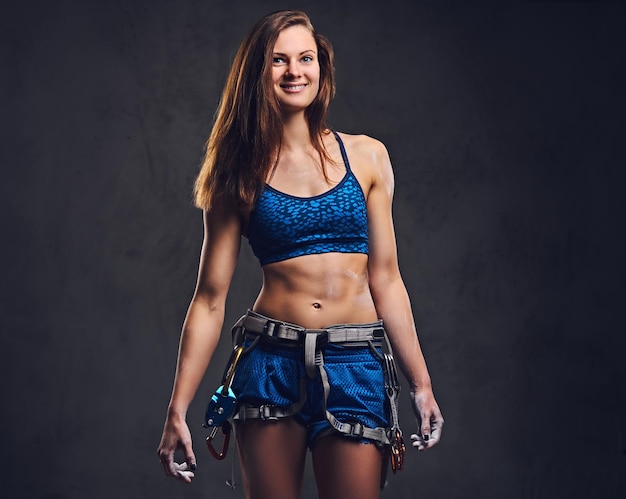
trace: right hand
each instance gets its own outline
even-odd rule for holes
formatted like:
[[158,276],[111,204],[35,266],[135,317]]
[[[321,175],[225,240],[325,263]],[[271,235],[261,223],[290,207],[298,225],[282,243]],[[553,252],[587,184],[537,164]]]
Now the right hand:
[[[192,447],[192,441],[190,432],[187,424],[183,417],[168,415],[165,423],[162,437],[157,452],[162,465],[166,474],[179,480],[189,483],[192,481],[196,467],[196,459]],[[174,462],[174,454],[177,449],[181,449],[184,453],[186,460],[182,463],[178,463]]]

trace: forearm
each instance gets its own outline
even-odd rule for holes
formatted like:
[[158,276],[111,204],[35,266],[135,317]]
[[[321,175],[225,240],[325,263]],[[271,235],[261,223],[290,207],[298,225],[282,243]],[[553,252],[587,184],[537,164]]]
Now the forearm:
[[371,286],[374,300],[378,315],[383,321],[386,330],[394,349],[394,355],[410,386],[411,391],[417,391],[423,389],[431,389],[431,381],[423,354],[419,343],[409,297],[399,273],[390,276]]
[[195,296],[190,305],[183,327],[181,335],[175,379],[171,398],[168,409],[168,415],[185,417],[188,408],[207,369],[208,365],[217,346],[224,319],[224,311],[223,306],[214,306]]

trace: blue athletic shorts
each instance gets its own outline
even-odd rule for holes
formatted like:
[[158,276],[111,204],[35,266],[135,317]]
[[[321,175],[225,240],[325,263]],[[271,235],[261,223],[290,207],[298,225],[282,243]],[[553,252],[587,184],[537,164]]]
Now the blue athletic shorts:
[[[307,428],[307,446],[312,449],[318,437],[335,431],[326,419],[323,405],[324,393],[319,372],[313,380],[307,377],[303,356],[303,347],[285,346],[274,341],[261,340],[239,360],[234,377],[232,388],[238,400],[238,406],[245,404],[255,408],[267,404],[286,408],[300,400],[300,380],[306,379],[306,400],[301,410],[292,417]],[[327,344],[322,350],[330,387],[326,409],[342,423],[357,423],[372,428],[389,426],[389,400],[385,392],[383,368],[381,362],[368,346],[354,346]],[[369,443],[374,442],[361,437],[360,442]],[[247,339],[245,345],[249,345],[252,341]]]

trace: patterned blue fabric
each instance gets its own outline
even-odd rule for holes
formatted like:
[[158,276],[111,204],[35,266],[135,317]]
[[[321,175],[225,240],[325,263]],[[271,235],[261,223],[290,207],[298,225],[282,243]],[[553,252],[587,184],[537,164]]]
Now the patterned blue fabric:
[[338,184],[326,192],[314,197],[299,197],[286,194],[266,185],[249,217],[248,232],[248,239],[254,253],[262,265],[276,262],[304,255],[334,252],[368,254],[368,234],[366,202],[362,189],[351,169],[344,146],[339,136],[335,133],[346,169],[346,174]]
[[[293,418],[307,428],[307,444],[312,449],[319,435],[334,431],[325,416],[323,405],[323,385],[319,375],[314,379],[307,378],[302,348],[282,346],[269,342],[261,341],[239,360],[234,378],[232,388],[237,397],[238,403],[258,407],[265,404],[287,407],[300,400],[300,379],[306,379],[306,401],[303,408]],[[329,344],[323,349],[324,365],[329,380],[330,390],[326,409],[340,421],[346,423],[358,422],[367,427],[389,427],[389,401],[384,388],[384,375],[381,362],[368,347],[358,347]],[[360,439],[364,443],[372,443],[366,439]]]

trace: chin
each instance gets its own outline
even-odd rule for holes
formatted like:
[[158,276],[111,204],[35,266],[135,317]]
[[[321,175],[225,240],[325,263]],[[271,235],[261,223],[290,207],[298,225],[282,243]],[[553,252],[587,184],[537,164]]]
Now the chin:
[[307,109],[311,105],[312,101],[300,104],[298,103],[281,101],[280,103],[281,109],[285,112],[293,113],[303,111]]

